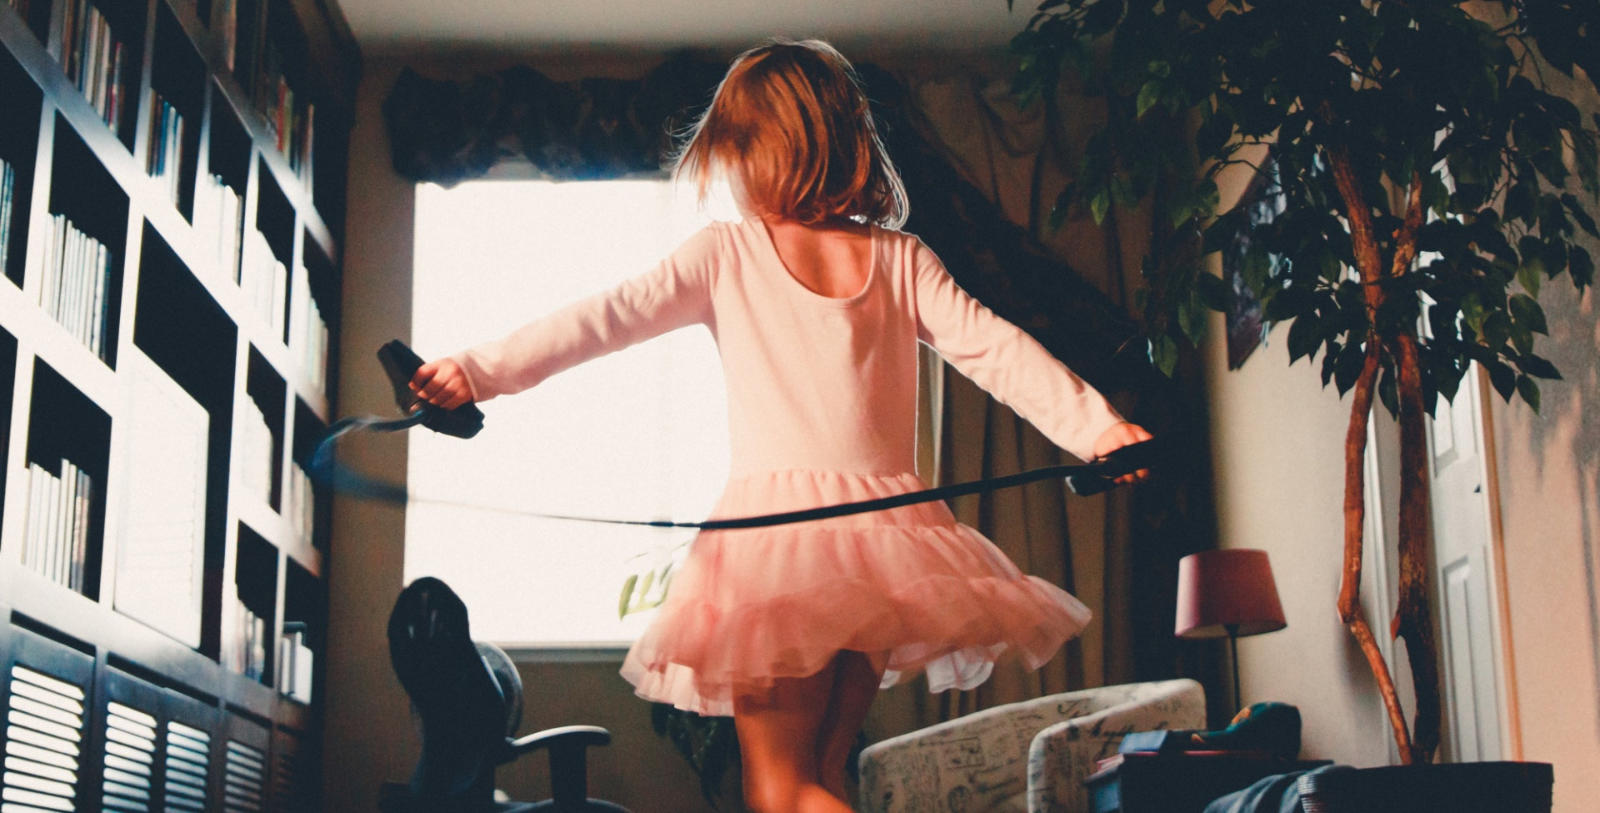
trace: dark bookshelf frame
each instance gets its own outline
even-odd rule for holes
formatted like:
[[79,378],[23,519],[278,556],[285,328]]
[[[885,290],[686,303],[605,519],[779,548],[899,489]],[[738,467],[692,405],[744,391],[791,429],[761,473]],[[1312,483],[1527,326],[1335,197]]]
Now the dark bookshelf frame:
[[[230,743],[246,745],[258,754],[262,809],[315,809],[320,772],[321,696],[326,647],[326,559],[331,498],[314,487],[314,531],[306,540],[284,516],[284,477],[333,415],[336,362],[330,357],[323,391],[291,350],[287,292],[283,332],[262,324],[236,283],[237,269],[219,269],[211,236],[194,229],[201,173],[216,174],[240,197],[242,229],[264,225],[269,245],[289,271],[289,287],[309,285],[337,348],[344,165],[359,57],[336,7],[318,0],[237,0],[239,58],[228,68],[208,18],[217,0],[88,0],[105,15],[125,49],[121,117],[108,127],[67,73],[63,44],[69,0],[30,0],[26,16],[0,2],[0,157],[16,169],[15,221],[0,293],[0,379],[11,391],[0,410],[0,665],[0,708],[10,708],[10,665],[17,661],[80,687],[86,694],[76,810],[101,809],[108,703],[115,701],[157,719],[156,747],[165,747],[171,721],[208,735],[199,778],[205,810],[223,807]],[[118,364],[128,352],[146,356],[204,409],[209,419],[200,644],[193,647],[115,609],[121,498],[137,471],[123,436],[131,377]],[[74,591],[21,565],[28,499],[25,473],[30,458],[53,467],[64,453],[96,480],[82,592]],[[103,361],[56,323],[37,303],[45,250],[55,211],[108,247],[112,257]],[[267,48],[294,55],[283,65],[299,105],[316,105],[312,166],[297,174],[258,112],[257,73]],[[238,412],[246,398],[261,403],[274,438],[271,504],[243,509],[236,472]],[[223,666],[229,606],[241,593],[268,622],[264,678],[257,681]],[[307,623],[314,662],[313,704],[281,696],[274,682],[284,621]],[[146,155],[155,140],[151,90],[173,104],[184,120],[176,200],[151,175]],[[166,767],[156,767],[151,804],[159,809]]]

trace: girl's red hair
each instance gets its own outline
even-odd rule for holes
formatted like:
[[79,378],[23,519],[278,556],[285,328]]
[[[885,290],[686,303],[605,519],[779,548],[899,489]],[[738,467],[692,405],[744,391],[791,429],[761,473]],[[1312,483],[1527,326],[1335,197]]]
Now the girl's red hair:
[[718,88],[709,107],[693,127],[676,163],[673,176],[693,178],[703,199],[712,174],[719,169],[736,173],[747,203],[757,214],[777,216],[810,225],[837,218],[850,218],[898,229],[909,211],[903,184],[877,133],[864,91],[850,63],[836,49],[821,40],[778,41],[757,46],[736,57]]

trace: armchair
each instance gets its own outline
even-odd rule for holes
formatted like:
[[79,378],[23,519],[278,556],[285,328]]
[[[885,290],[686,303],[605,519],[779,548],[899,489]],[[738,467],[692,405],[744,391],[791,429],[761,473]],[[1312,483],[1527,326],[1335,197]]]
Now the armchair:
[[874,743],[861,753],[859,809],[868,813],[943,811],[1027,811],[1031,813],[1081,813],[1087,809],[1087,795],[1082,781],[1094,771],[1097,760],[1115,754],[1123,736],[1131,731],[1205,728],[1204,689],[1194,680],[1176,680],[1111,686],[1059,694],[1000,706]]

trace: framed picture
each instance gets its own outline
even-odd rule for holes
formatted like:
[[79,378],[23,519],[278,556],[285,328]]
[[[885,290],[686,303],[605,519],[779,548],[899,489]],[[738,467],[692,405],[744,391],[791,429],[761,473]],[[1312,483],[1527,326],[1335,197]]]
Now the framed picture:
[[[1260,226],[1271,223],[1286,207],[1286,200],[1278,179],[1277,162],[1269,155],[1261,164],[1256,174],[1241,197],[1239,206],[1245,215],[1244,224],[1223,253],[1223,277],[1233,294],[1225,319],[1227,338],[1228,368],[1237,370],[1263,340],[1266,332],[1261,305],[1246,279],[1245,266],[1251,247],[1251,234]],[[1277,266],[1286,260],[1270,254],[1272,276],[1276,276]]]

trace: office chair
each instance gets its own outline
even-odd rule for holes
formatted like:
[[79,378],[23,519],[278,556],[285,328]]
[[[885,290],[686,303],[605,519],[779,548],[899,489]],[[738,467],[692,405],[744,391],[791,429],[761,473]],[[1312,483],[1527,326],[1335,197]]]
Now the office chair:
[[[520,676],[508,655],[495,645],[471,641],[466,605],[442,580],[425,576],[403,589],[389,618],[388,633],[392,665],[420,721],[423,741],[418,763],[409,783],[386,783],[382,789],[378,808],[385,813],[628,813],[621,806],[587,797],[585,748],[609,744],[611,734],[602,727],[577,725],[548,729],[516,739],[511,738],[521,722],[523,693]],[[534,803],[495,801],[494,768],[541,749],[549,752],[552,799]]]

